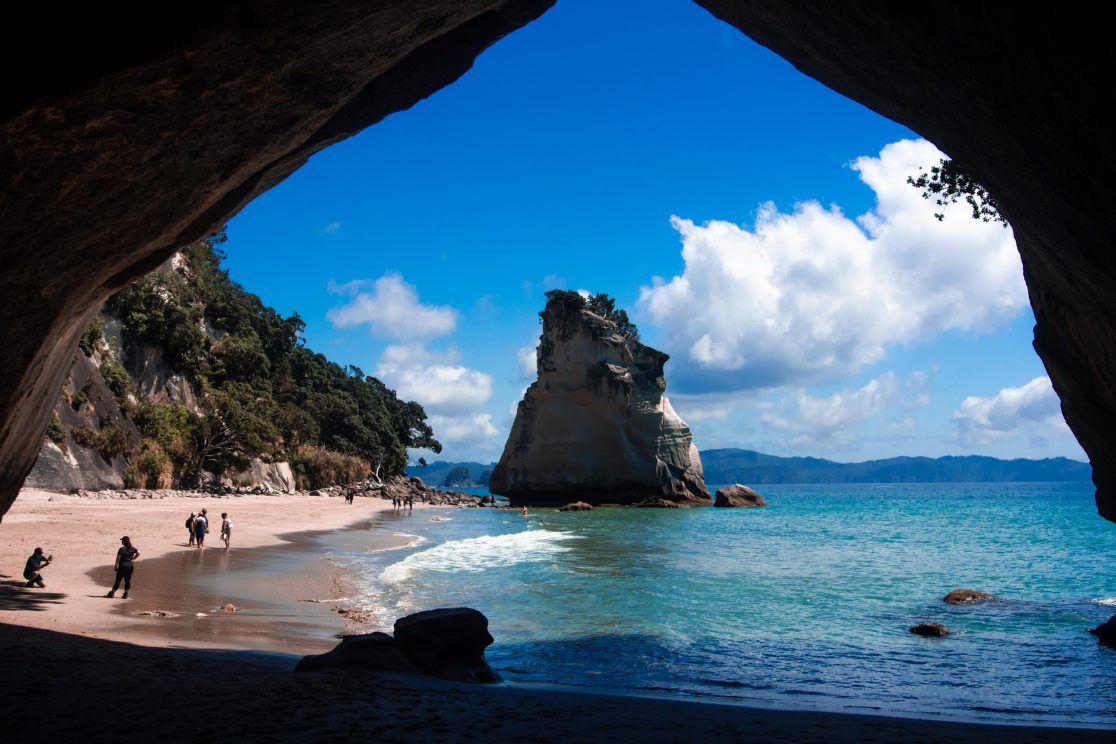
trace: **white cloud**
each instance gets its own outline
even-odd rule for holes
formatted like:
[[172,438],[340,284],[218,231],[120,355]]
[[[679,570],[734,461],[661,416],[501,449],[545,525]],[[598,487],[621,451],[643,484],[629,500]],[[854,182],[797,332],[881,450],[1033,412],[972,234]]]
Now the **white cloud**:
[[817,447],[832,447],[849,444],[857,439],[856,426],[874,417],[895,401],[902,387],[894,372],[887,372],[857,390],[847,390],[822,398],[815,397],[801,389],[785,397],[760,416],[761,421],[789,435],[783,444],[792,447],[808,446]]
[[537,352],[538,344],[532,346],[524,346],[519,349],[516,356],[520,367],[520,372],[523,379],[534,380],[537,375]]
[[401,341],[423,341],[445,336],[454,330],[458,316],[457,310],[448,306],[422,305],[415,287],[405,282],[401,274],[390,272],[375,281],[359,280],[338,284],[331,281],[328,288],[331,293],[349,296],[348,303],[328,311],[327,316],[334,326],[343,328],[366,325],[375,337]]
[[906,140],[887,145],[878,157],[859,158],[851,166],[876,194],[877,208],[855,220],[813,201],[798,204],[793,213],[780,213],[771,202],[760,207],[753,230],[720,220],[698,225],[675,216],[671,223],[682,237],[683,274],[641,289],[639,309],[659,329],[663,347],[675,356],[672,385],[689,393],[761,388],[836,379],[885,358],[888,346],[932,338],[948,330],[987,331],[1002,325],[1026,307],[1027,295],[1011,229],[971,219],[964,204],[947,207],[944,222],[934,219],[935,206],[905,181],[921,167],[934,166],[943,155],[927,142]]
[[997,440],[1020,434],[1026,435],[1034,445],[1041,445],[1055,437],[1073,437],[1061,414],[1060,403],[1048,377],[1042,375],[1021,386],[1004,388],[990,398],[975,396],[966,397],[951,417],[956,426],[955,439],[963,446],[970,447],[989,444]]
[[425,349],[406,349],[387,347],[376,370],[376,376],[395,389],[396,394],[405,400],[417,400],[429,413],[452,414],[472,413],[492,398],[492,376],[462,365],[440,364],[439,354]]
[[340,231],[341,227],[341,223],[337,221],[333,221],[324,227],[322,230],[323,233],[329,235],[335,234]]
[[444,444],[458,444],[483,445],[484,440],[493,440],[499,438],[502,433],[492,424],[491,415],[487,413],[476,413],[457,416],[434,415],[430,417],[430,422],[439,440]]

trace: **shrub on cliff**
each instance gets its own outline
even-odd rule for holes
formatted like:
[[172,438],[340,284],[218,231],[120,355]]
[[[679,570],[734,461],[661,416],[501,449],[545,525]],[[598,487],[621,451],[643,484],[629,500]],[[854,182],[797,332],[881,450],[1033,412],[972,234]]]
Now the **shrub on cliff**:
[[353,483],[365,480],[371,475],[372,469],[367,462],[357,457],[343,454],[318,446],[302,446],[291,459],[291,465],[299,488],[316,488],[328,485]]

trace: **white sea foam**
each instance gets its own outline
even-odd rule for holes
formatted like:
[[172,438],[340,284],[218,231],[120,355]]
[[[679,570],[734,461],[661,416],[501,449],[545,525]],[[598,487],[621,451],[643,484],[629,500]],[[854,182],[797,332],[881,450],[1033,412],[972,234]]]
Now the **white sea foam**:
[[449,573],[479,573],[491,568],[531,562],[544,561],[569,550],[562,542],[581,537],[573,534],[539,529],[533,529],[514,533],[465,539],[446,542],[429,549],[415,553],[383,570],[380,575],[381,581],[390,584],[398,583],[412,576],[417,571],[435,571]]
[[1116,606],[1116,597],[1103,597],[1101,598],[1094,598],[1092,602],[1100,605],[1109,606]]

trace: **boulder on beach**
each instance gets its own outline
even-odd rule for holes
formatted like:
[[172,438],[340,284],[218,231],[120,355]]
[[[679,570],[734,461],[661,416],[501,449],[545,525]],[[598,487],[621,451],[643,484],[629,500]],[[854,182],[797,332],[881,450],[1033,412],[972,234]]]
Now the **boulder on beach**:
[[397,620],[394,626],[395,638],[406,656],[420,672],[445,679],[467,682],[498,682],[500,675],[488,665],[484,657],[484,651],[494,640],[488,631],[488,620],[481,612],[470,608],[444,608],[417,613]]
[[577,501],[566,504],[558,509],[560,511],[588,511],[594,508],[592,505],[582,501]]
[[301,672],[328,669],[352,669],[417,673],[418,671],[403,652],[397,640],[386,633],[375,632],[367,634],[344,635],[338,645],[328,653],[304,656],[296,665],[295,672]]
[[995,599],[995,595],[970,589],[959,588],[951,591],[942,598],[945,603],[955,605],[964,604],[976,601]]
[[1101,644],[1108,646],[1116,646],[1116,615],[1113,615],[1104,623],[1093,628],[1089,628],[1088,632],[1096,636]]
[[714,507],[753,507],[766,506],[767,502],[762,495],[750,488],[741,484],[735,484],[716,490]]
[[932,623],[921,623],[914,626],[910,627],[910,632],[923,637],[944,637],[952,632],[949,628],[939,623],[934,622]]

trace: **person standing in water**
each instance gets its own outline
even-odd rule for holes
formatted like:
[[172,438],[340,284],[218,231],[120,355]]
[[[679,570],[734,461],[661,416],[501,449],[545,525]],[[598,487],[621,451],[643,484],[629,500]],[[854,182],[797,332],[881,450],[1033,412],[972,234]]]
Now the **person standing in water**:
[[44,550],[40,547],[36,547],[33,553],[26,561],[23,577],[27,582],[25,587],[33,587],[46,588],[42,577],[39,572],[41,568],[48,566],[52,560],[52,556],[44,555]]
[[134,562],[139,556],[139,551],[132,545],[129,537],[125,536],[121,538],[122,547],[118,549],[115,565],[116,575],[114,585],[106,596],[110,598],[115,598],[115,592],[120,586],[122,582],[124,586],[123,599],[128,599],[132,575],[134,570]]
[[227,513],[222,513],[221,538],[225,544],[225,549],[229,551],[231,538],[231,531],[233,524],[232,522],[228,517]]
[[195,513],[191,512],[185,523],[185,526],[188,532],[188,546],[194,546],[195,542],[194,525],[196,517]]
[[202,509],[201,513],[196,516],[194,523],[194,531],[196,544],[199,549],[204,548],[204,543],[205,535],[208,531],[208,519],[206,515],[206,510]]
[[525,517],[529,517],[528,507],[524,506],[522,510],[522,516]]

